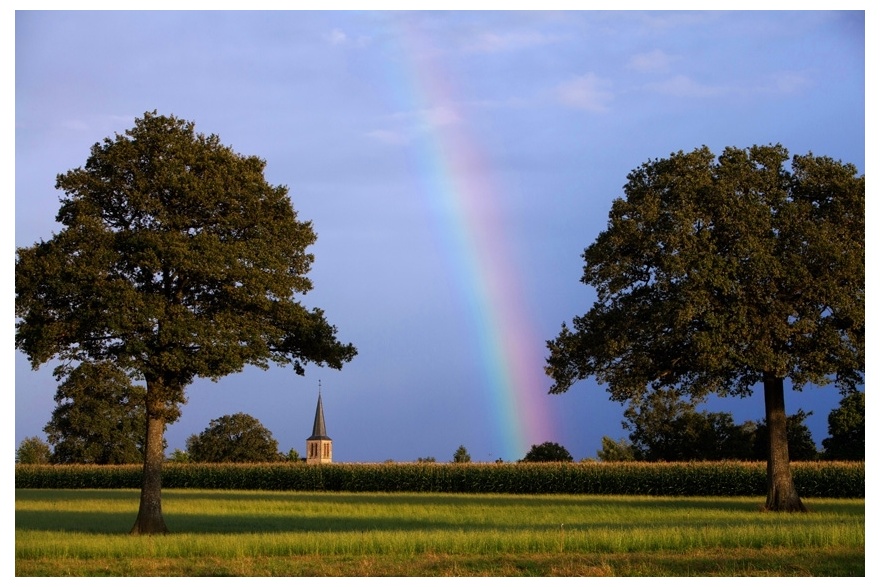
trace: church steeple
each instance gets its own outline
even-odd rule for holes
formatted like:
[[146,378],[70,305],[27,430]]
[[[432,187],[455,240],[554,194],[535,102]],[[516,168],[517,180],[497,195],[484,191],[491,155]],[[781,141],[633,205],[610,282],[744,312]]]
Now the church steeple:
[[327,435],[322,402],[320,382],[319,380],[319,393],[312,433],[312,434],[307,440],[307,453],[306,463],[328,463],[332,462],[332,440]]
[[325,439],[330,440],[327,436],[320,390],[318,400],[316,411],[311,439]]

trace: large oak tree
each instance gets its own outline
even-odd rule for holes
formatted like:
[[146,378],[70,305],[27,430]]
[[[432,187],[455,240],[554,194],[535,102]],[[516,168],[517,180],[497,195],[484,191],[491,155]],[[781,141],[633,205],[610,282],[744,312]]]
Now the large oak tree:
[[134,127],[94,145],[84,167],[57,176],[56,188],[64,191],[57,220],[63,227],[53,238],[16,251],[16,347],[27,354],[34,369],[54,358],[65,368],[79,363],[109,361],[146,385],[144,404],[147,420],[143,483],[134,534],[167,532],[161,509],[161,475],[165,425],[178,417],[186,386],[196,378],[217,379],[250,365],[291,364],[300,375],[308,362],[339,369],[357,353],[353,345],[341,343],[320,309],[307,309],[295,297],[312,289],[306,275],[314,258],[306,251],[316,238],[310,222],[299,221],[284,186],[271,186],[264,177],[265,162],[256,156],[244,156],[221,144],[218,136],[195,133],[194,123],[152,112],[135,121]]
[[598,297],[587,313],[576,317],[548,345],[547,372],[554,380],[550,393],[566,392],[576,381],[592,377],[608,387],[612,399],[623,402],[666,386],[698,400],[710,394],[749,396],[757,385],[762,384],[769,438],[767,510],[796,511],[805,509],[794,487],[789,464],[783,382],[788,379],[797,391],[809,383],[853,389],[862,384],[864,369],[864,226],[865,180],[853,165],[810,154],[790,158],[783,146],[773,145],[746,149],[728,148],[717,158],[706,147],[647,162],[629,174],[624,197],[614,200],[607,227],[585,251],[582,282],[595,288]]

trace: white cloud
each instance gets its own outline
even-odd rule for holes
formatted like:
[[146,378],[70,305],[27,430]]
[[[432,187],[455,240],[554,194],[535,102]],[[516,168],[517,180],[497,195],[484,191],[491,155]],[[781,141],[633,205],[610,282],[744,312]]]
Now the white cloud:
[[645,87],[656,92],[678,97],[693,98],[703,98],[715,96],[724,93],[725,89],[721,87],[702,84],[684,75],[678,75],[660,82],[649,84]]
[[378,129],[366,133],[366,136],[379,142],[391,145],[402,145],[410,143],[410,138],[407,134],[397,131],[385,129]]
[[324,35],[326,41],[335,46],[353,46],[357,48],[367,47],[370,43],[370,37],[366,36],[351,37],[347,32],[337,28]]
[[422,109],[395,113],[390,118],[402,121],[406,124],[423,131],[429,131],[436,128],[461,123],[461,117],[456,109],[450,105],[443,105]]
[[465,50],[473,52],[486,52],[491,53],[507,51],[553,43],[558,40],[556,36],[527,31],[528,32],[513,32],[499,33],[489,32],[481,33],[465,44]]
[[771,84],[769,90],[781,93],[790,93],[797,92],[811,84],[810,79],[800,74],[791,72],[782,72],[774,76],[771,80]]
[[556,89],[556,94],[559,100],[564,104],[571,107],[596,112],[603,112],[608,110],[608,105],[613,98],[613,94],[610,90],[610,81],[599,78],[593,72],[570,80],[559,85]]
[[630,60],[628,66],[629,68],[642,73],[654,73],[667,71],[674,58],[661,50],[657,49],[650,52],[642,53],[634,55]]
[[446,126],[459,123],[462,120],[457,111],[453,107],[447,106],[440,106],[419,111],[420,118],[431,127],[435,127]]
[[345,32],[339,29],[334,29],[325,36],[326,40],[333,45],[340,45],[345,44],[348,39],[348,37]]

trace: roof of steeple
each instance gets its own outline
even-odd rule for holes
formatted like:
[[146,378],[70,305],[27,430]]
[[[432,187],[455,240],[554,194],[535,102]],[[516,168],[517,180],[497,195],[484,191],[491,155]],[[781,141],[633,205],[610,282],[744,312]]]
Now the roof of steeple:
[[331,440],[326,433],[326,428],[324,418],[322,402],[320,390],[319,389],[319,394],[316,411],[312,434],[307,440]]

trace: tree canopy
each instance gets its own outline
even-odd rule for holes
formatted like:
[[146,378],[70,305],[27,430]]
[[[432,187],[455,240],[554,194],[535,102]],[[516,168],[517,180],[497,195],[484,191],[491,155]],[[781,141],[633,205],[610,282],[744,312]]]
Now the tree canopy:
[[467,450],[463,445],[460,445],[454,453],[453,458],[453,462],[458,463],[466,463],[471,462],[471,456]]
[[35,368],[55,357],[66,370],[80,363],[110,361],[133,379],[146,382],[145,406],[147,419],[145,467],[140,509],[133,533],[165,532],[160,496],[164,426],[178,417],[186,386],[196,378],[217,379],[253,364],[265,369],[271,363],[290,365],[300,374],[308,363],[340,368],[357,354],[354,346],[337,341],[336,331],[319,308],[308,309],[296,298],[312,289],[307,275],[314,258],[306,250],[317,239],[310,222],[299,221],[284,186],[271,186],[264,177],[265,162],[258,157],[241,155],[221,144],[217,135],[196,134],[194,123],[152,112],[135,121],[135,127],[93,146],[85,166],[57,176],[56,188],[64,192],[56,219],[63,227],[53,238],[16,251],[16,347],[26,353]]
[[30,436],[23,439],[16,451],[15,462],[19,464],[49,464],[51,456],[51,448],[45,441],[35,436]]
[[143,462],[146,431],[146,416],[144,402],[145,389],[132,383],[126,374],[109,362],[83,363],[70,371],[65,381],[59,386],[55,396],[56,406],[49,422],[44,429],[53,448],[52,462],[64,464],[122,464]]
[[763,385],[770,440],[767,508],[775,511],[804,509],[792,484],[787,451],[783,382],[787,378],[798,391],[809,383],[853,390],[864,381],[864,224],[865,180],[853,165],[810,154],[791,157],[781,145],[740,148],[727,147],[718,158],[706,147],[648,162],[628,174],[623,197],[613,201],[608,226],[584,252],[583,283],[595,287],[597,299],[588,312],[563,325],[558,337],[548,342],[547,374],[553,378],[552,393],[566,392],[576,381],[592,377],[607,387],[612,399],[622,402],[666,386],[700,400],[709,394],[749,396],[757,383]]
[[570,462],[574,459],[567,449],[557,443],[548,441],[538,445],[532,445],[530,449],[523,458],[523,462]]
[[823,458],[830,460],[865,460],[865,407],[864,392],[846,394],[842,397],[839,406],[830,412],[828,418],[828,431],[829,437],[822,441],[823,449]]
[[207,428],[199,434],[190,436],[187,442],[187,453],[191,462],[271,462],[281,460],[277,442],[270,431],[263,426],[257,418],[244,413],[237,413],[212,420]]
[[674,390],[660,389],[642,397],[631,399],[625,411],[623,426],[631,431],[629,437],[636,460],[655,461],[674,461],[752,459],[754,439],[754,425],[736,425],[731,414],[724,412],[697,411],[697,402],[681,398]]

